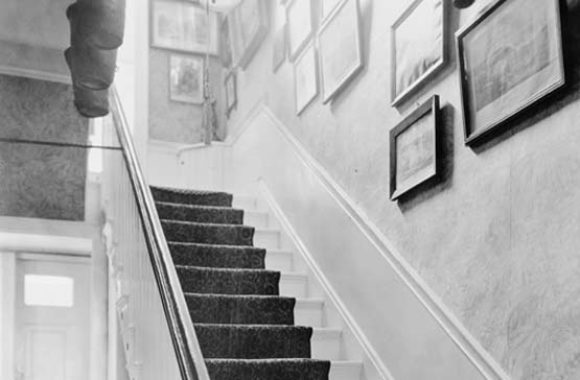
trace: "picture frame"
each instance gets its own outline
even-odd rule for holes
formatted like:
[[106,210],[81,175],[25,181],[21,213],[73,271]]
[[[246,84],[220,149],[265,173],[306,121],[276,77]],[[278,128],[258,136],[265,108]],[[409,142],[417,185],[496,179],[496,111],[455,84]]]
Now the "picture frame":
[[273,40],[273,70],[274,74],[278,70],[285,60],[287,51],[286,44],[286,23],[281,28],[274,33]]
[[310,43],[303,51],[302,54],[298,57],[294,63],[295,91],[295,102],[297,115],[301,115],[310,103],[311,104],[318,94],[319,93],[318,80],[318,71],[317,52],[314,43]]
[[358,0],[344,0],[322,25],[318,33],[320,66],[322,82],[323,104],[327,103],[341,91],[342,91],[363,67],[362,48],[359,7]]
[[208,33],[207,16],[205,10],[198,5],[190,2],[174,0],[153,0],[151,7],[151,46],[155,48],[159,48],[192,53],[205,54],[209,44],[209,51],[211,55],[217,55],[219,43],[218,38],[218,19],[215,13],[210,13],[210,21],[209,36]]
[[245,69],[251,61],[268,33],[269,25],[269,20],[266,0],[244,0],[228,14],[229,35],[232,49],[233,65]]
[[220,60],[223,67],[227,68],[231,67],[233,62],[230,38],[229,27],[229,23],[226,15],[221,21],[220,26],[220,45],[219,43]]
[[439,96],[435,95],[420,106],[390,131],[390,199],[394,201],[418,186],[439,176],[440,170],[440,118]]
[[169,57],[169,72],[170,100],[178,102],[197,104],[203,104],[204,61],[202,57],[198,56],[178,54],[171,54]]
[[226,76],[224,80],[225,95],[226,103],[226,116],[229,117],[231,113],[237,106],[237,76],[235,71],[231,70]]
[[499,0],[477,18],[474,22],[456,33],[458,56],[465,143],[469,145],[492,133],[523,112],[562,88],[566,85],[565,61],[560,4],[559,0]]
[[312,0],[291,0],[288,4],[286,9],[287,21],[288,45],[288,51],[291,63],[295,60],[308,43],[314,33],[313,13]]
[[409,5],[391,26],[391,104],[396,107],[423,86],[443,69],[448,62],[449,51],[448,34],[449,27],[448,22],[449,2],[445,0],[413,0]]

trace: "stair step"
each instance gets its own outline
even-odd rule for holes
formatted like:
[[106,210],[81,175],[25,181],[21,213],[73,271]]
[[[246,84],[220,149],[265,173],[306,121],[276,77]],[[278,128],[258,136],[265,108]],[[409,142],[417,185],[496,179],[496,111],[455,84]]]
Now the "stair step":
[[207,294],[185,294],[186,299],[192,320],[195,323],[230,324],[243,324],[286,325],[294,325],[294,307],[297,301],[293,298],[274,296],[223,295]]
[[280,273],[261,269],[240,269],[208,268],[184,266],[175,265],[177,272],[183,291],[187,293],[216,294],[264,295],[279,295]]
[[237,194],[233,197],[232,204],[234,207],[243,209],[247,211],[258,211],[259,209],[258,205],[258,201],[256,197],[251,195],[237,195]]
[[174,242],[188,242],[208,244],[237,245],[251,246],[253,241],[254,229],[253,227],[238,225],[212,224],[179,221],[167,220],[161,220],[162,225],[167,241]]
[[315,328],[311,340],[311,350],[312,358],[324,360],[329,360],[333,361],[337,360],[341,360],[341,340],[342,332],[340,329],[324,328]]
[[361,362],[351,361],[332,361],[331,364],[328,380],[353,380],[360,379],[363,367]]
[[289,251],[281,250],[268,250],[265,255],[265,269],[284,271],[288,272],[294,270],[294,264],[293,253]]
[[212,206],[231,207],[233,198],[231,194],[223,192],[203,191],[177,189],[158,187],[151,187],[152,194],[154,199],[159,202],[168,202],[201,205]]
[[192,205],[176,203],[160,202],[156,202],[156,206],[160,219],[186,221],[200,223],[225,224],[234,224],[241,225],[244,218],[244,210],[225,207]]
[[265,269],[265,257],[267,254],[265,249],[246,246],[232,246],[208,244],[190,243],[182,243],[170,242],[169,245],[173,260],[176,265],[196,266],[202,267],[225,268],[260,269]]
[[277,229],[272,229],[256,228],[254,235],[254,246],[261,247],[272,250],[280,249],[281,245],[281,232]]
[[240,380],[325,380],[329,379],[329,371],[332,371],[330,362],[308,359],[219,359],[208,359],[206,363],[211,380],[229,380],[233,379]]
[[287,272],[281,274],[279,286],[280,295],[288,297],[301,298],[306,298],[308,295],[308,279],[307,275],[300,273],[293,273]]
[[257,211],[245,210],[243,217],[243,223],[246,225],[252,226],[256,228],[269,228],[269,213],[261,211]]
[[324,299],[312,299],[308,298],[306,299],[297,299],[294,308],[294,322],[296,325],[316,327],[323,327],[324,309]]
[[203,356],[207,359],[218,358],[260,359],[275,358],[309,358],[311,353],[310,340],[313,332],[311,328],[298,326],[260,325],[233,325],[211,324],[194,324]]

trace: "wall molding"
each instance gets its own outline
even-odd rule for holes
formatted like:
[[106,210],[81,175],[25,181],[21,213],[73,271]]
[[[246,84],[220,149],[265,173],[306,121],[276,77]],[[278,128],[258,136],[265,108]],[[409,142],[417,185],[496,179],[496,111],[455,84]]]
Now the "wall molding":
[[27,69],[17,67],[0,65],[0,74],[39,80],[44,81],[60,83],[65,84],[72,85],[72,81],[70,76],[66,75],[37,70]]
[[93,250],[93,239],[51,235],[32,234],[5,232],[0,232],[0,251],[15,252],[46,253],[90,257]]
[[362,210],[355,203],[322,166],[310,154],[268,107],[264,102],[260,102],[244,124],[251,125],[251,121],[262,114],[266,116],[281,134],[291,145],[304,165],[311,170],[331,196],[367,238],[376,248],[387,262],[425,308],[468,359],[487,380],[510,380],[510,378],[500,365],[484,348],[427,284],[396,248]]
[[395,380],[395,379],[369,341],[356,321],[342,301],[327,278],[314,259],[312,255],[294,228],[273,194],[264,179],[260,178],[258,181],[258,187],[261,194],[276,217],[282,228],[287,234],[296,247],[298,252],[306,262],[314,275],[317,279],[347,325],[361,346],[372,363],[378,371],[380,376],[385,380]]

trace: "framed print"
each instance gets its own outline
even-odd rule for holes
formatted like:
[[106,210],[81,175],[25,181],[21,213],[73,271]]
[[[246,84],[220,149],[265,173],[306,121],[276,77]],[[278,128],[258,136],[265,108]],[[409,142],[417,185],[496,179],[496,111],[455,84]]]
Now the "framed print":
[[439,97],[436,95],[420,106],[390,131],[390,200],[395,200],[418,185],[438,176],[439,157],[439,128],[440,120]]
[[444,0],[414,0],[391,27],[391,97],[392,105],[397,105],[423,85],[443,68],[448,59],[447,28],[448,30],[447,11],[448,2]]
[[154,0],[152,4],[152,14],[151,43],[153,47],[184,51],[187,52],[205,54],[209,44],[210,54],[218,55],[218,21],[215,13],[210,13],[209,26],[207,16],[204,9],[190,2],[171,0]]
[[264,39],[268,31],[269,25],[267,9],[265,0],[244,0],[228,15],[229,31],[233,60],[234,65],[245,69],[249,63],[253,58]]
[[327,103],[363,68],[358,0],[345,0],[321,27],[318,35],[319,43],[319,51],[322,79],[323,102]]
[[501,0],[496,3],[471,24],[457,33],[457,41],[466,145],[474,142],[566,84],[559,0]]
[[170,100],[175,101],[197,104],[203,104],[203,88],[204,66],[203,58],[195,56],[189,56],[172,54],[169,58],[170,64]]
[[297,57],[308,42],[313,33],[313,27],[312,4],[311,0],[292,0],[287,7],[287,12],[288,44],[290,60],[293,62]]
[[273,70],[275,73],[284,61],[286,57],[286,24],[278,30],[274,35],[273,40]]
[[317,63],[316,49],[314,44],[310,44],[296,60],[294,64],[295,82],[295,96],[296,112],[299,116],[304,110],[315,98],[318,94],[318,86]]
[[226,76],[224,81],[226,102],[226,114],[228,118],[232,111],[237,105],[237,80],[235,71],[230,71]]
[[338,5],[342,0],[320,0],[320,9],[321,19],[324,20],[327,18]]

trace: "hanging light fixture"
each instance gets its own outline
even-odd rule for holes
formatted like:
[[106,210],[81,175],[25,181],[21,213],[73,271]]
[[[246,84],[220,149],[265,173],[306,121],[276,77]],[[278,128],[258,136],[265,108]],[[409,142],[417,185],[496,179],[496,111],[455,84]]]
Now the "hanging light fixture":
[[474,3],[475,0],[453,0],[453,5],[457,8],[461,9],[466,8],[470,6]]
[[226,13],[230,11],[240,4],[242,0],[199,0],[200,5],[207,8],[208,7],[210,11],[222,13]]
[[79,0],[68,7],[66,13],[70,23],[71,35],[71,46],[78,46],[82,44],[88,44],[94,47],[106,50],[115,49],[121,46],[123,39],[125,20],[125,12],[126,0],[102,0],[98,1],[86,0]]

